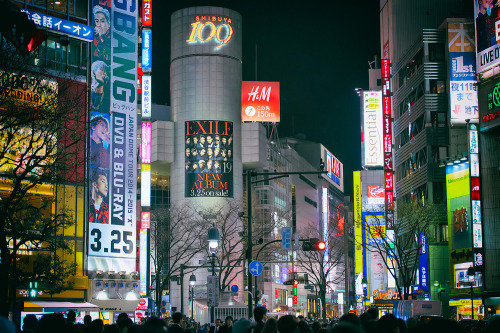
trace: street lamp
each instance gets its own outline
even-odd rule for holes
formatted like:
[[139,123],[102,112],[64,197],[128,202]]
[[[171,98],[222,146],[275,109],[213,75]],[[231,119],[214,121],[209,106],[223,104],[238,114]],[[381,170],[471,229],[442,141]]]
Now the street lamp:
[[366,310],[365,299],[366,299],[367,289],[367,281],[366,277],[363,277],[362,281],[363,293],[363,309]]
[[[212,270],[211,275],[215,277],[215,262],[216,258],[215,256],[218,251],[219,244],[220,238],[219,230],[217,228],[214,224],[208,231],[208,249],[210,256],[211,266]],[[215,317],[214,304],[212,303],[210,310],[211,325],[214,325],[215,321]],[[218,286],[218,282],[217,284],[217,288],[216,292],[219,293]]]
[[193,274],[192,273],[189,279],[189,283],[191,287],[191,317],[194,321],[194,286],[196,282],[196,276]]
[[[470,266],[467,271],[467,275],[469,276],[469,281],[471,288],[471,309],[472,319],[474,319],[474,314],[473,295],[473,289],[475,277],[475,270],[473,266]],[[470,280],[472,276],[472,281],[470,281]]]

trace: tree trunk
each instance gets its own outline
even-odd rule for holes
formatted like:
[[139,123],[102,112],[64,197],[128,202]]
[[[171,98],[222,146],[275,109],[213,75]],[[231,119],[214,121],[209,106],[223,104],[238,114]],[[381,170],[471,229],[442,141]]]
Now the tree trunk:
[[326,318],[326,313],[327,315],[326,306],[326,286],[322,287],[321,289],[320,287],[320,295],[322,312],[321,315],[324,321]]

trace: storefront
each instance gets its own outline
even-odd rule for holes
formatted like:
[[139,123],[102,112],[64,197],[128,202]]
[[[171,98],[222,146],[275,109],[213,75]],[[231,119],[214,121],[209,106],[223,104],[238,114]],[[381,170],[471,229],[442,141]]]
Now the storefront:
[[20,312],[20,322],[22,323],[24,318],[29,314],[34,314],[39,320],[44,314],[55,313],[61,313],[66,316],[66,313],[73,310],[76,314],[76,323],[83,323],[83,319],[85,315],[94,313],[93,319],[97,319],[96,312],[97,314],[99,310],[99,306],[91,303],[85,302],[81,303],[71,302],[62,302],[40,301],[24,301],[23,304],[23,308]]
[[483,319],[485,314],[482,298],[478,297],[474,297],[473,304],[473,309],[471,305],[472,303],[471,298],[450,298],[449,305],[452,309],[453,316],[455,320],[468,319],[472,319],[472,315],[476,319]]

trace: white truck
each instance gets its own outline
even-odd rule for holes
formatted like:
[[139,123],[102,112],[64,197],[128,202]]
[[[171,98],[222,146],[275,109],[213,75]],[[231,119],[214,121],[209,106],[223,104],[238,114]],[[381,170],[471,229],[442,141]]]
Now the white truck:
[[393,305],[393,313],[396,317],[401,319],[406,320],[413,317],[430,316],[441,316],[441,311],[442,307],[440,301],[409,300],[394,300]]

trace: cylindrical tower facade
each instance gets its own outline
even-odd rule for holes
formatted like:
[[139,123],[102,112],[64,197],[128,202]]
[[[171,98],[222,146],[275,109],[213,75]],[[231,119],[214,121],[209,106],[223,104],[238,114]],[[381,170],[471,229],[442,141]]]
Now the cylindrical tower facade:
[[171,27],[171,70],[170,79],[172,119],[175,125],[175,151],[174,162],[171,168],[171,201],[173,206],[184,202],[203,209],[216,205],[223,204],[226,198],[238,199],[242,197],[241,128],[241,120],[242,42],[241,14],[229,9],[205,6],[182,9],[172,14]]

